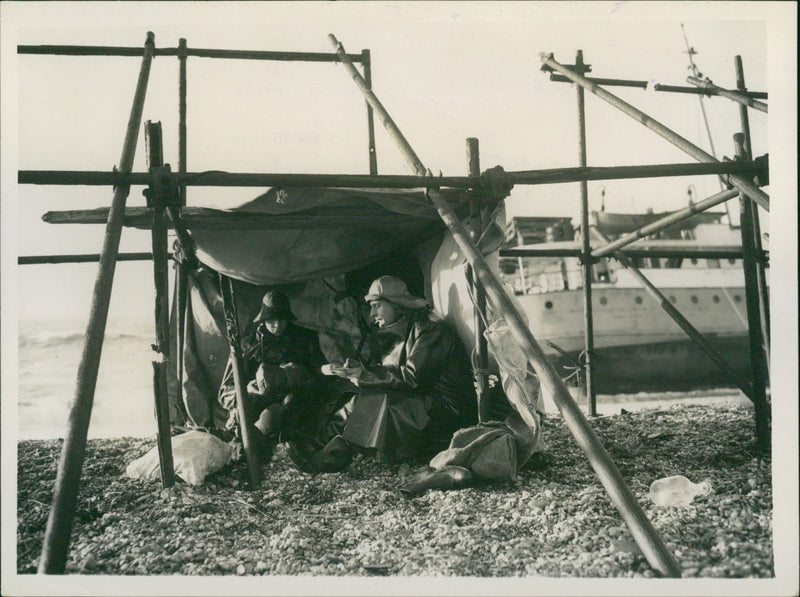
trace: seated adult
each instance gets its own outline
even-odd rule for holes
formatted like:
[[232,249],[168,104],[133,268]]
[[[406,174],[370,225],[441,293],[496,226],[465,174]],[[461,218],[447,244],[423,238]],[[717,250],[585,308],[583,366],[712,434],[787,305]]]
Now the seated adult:
[[[296,433],[306,433],[319,407],[320,389],[324,381],[319,369],[326,360],[320,348],[317,334],[296,324],[296,318],[291,310],[288,296],[279,290],[271,290],[265,294],[260,311],[254,320],[255,328],[241,340],[244,359],[244,379],[247,384],[245,406],[250,421],[255,424],[250,433],[263,460],[270,458],[275,444],[290,438]],[[233,432],[239,433],[239,425],[232,362],[228,362],[218,395],[219,403],[230,412],[226,427]]]
[[424,299],[411,295],[404,281],[394,276],[382,276],[373,282],[365,298],[384,341],[379,365],[367,367],[358,360],[348,359],[342,367],[326,366],[327,373],[348,377],[354,386],[352,398],[342,410],[346,416],[343,429],[318,451],[301,442],[290,443],[289,455],[300,468],[309,472],[333,472],[345,469],[355,453],[364,449],[373,449],[390,461],[401,461],[433,454],[447,447],[455,430],[477,423],[477,405],[469,358],[454,331],[445,322],[430,311]]

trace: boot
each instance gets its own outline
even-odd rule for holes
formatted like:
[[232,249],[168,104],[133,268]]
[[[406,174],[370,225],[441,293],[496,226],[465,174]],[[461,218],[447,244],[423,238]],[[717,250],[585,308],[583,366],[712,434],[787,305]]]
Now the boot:
[[322,473],[339,472],[347,468],[358,448],[338,436],[331,440],[320,450],[315,450],[310,444],[299,441],[289,441],[288,456],[300,470],[313,474]]
[[468,469],[454,465],[449,465],[437,470],[429,466],[422,469],[412,476],[407,485],[399,490],[406,495],[412,496],[430,489],[455,489],[467,486],[472,481],[472,474]]
[[348,467],[357,451],[356,446],[337,435],[327,443],[325,447],[312,456],[311,463],[322,472],[340,472]]
[[254,425],[263,435],[268,437],[273,435],[277,437],[280,433],[283,416],[283,408],[281,404],[273,404],[262,411],[258,419]]

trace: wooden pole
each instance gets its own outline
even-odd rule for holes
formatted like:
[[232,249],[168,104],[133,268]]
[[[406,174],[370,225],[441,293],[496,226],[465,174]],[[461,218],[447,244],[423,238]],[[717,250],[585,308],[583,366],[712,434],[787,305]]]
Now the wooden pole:
[[[669,85],[655,84],[653,87],[654,91],[684,93],[702,95],[715,95],[714,91],[695,87],[675,86]],[[744,93],[748,97],[760,99],[768,99],[768,92],[757,92],[749,91]]]
[[[373,112],[372,107],[365,101],[367,113],[368,137],[369,166],[370,174],[374,176],[378,174]],[[364,49],[361,54],[362,58],[361,61],[364,74],[364,78],[367,85],[370,90],[372,85],[371,68],[371,59],[369,49]],[[479,171],[476,175],[478,177]]]
[[[758,285],[762,331],[764,335],[763,348],[766,360],[766,374],[770,376],[770,324],[769,295],[766,277],[765,265],[761,259],[756,259],[756,270]],[[744,106],[740,106],[740,117],[744,139],[744,160],[752,160],[752,148],[748,109]],[[759,216],[757,206],[751,205],[754,247],[757,255],[763,254]],[[735,59],[737,87],[740,91],[746,91],[743,67],[741,56],[737,55]]]
[[744,106],[750,107],[765,113],[769,112],[767,104],[746,96],[740,93],[731,91],[717,86],[710,81],[702,80],[693,76],[688,76],[687,81],[696,86],[709,90],[713,90],[715,94],[732,100]]
[[[186,39],[182,38],[179,41],[178,51],[179,65],[179,137],[178,160],[178,170],[180,174],[185,174],[187,170],[187,64],[188,52]],[[186,185],[183,183],[179,185],[180,195],[180,206],[186,206]]]
[[[581,75],[555,61],[552,55],[541,54],[541,58],[544,63],[565,75],[577,84],[591,92],[626,114],[630,116],[674,145],[701,162],[713,163],[718,162],[715,158],[665,126],[611,93],[588,81]],[[728,175],[725,180],[753,199],[764,209],[769,211],[769,196],[749,180],[735,175]]]
[[[599,85],[612,86],[632,87],[646,89],[649,82],[642,80],[630,80],[610,78],[587,77],[588,80]],[[550,75],[550,81],[561,82],[572,82],[571,80],[561,75],[553,74]]]
[[[469,278],[473,288],[474,304],[473,314],[476,367],[475,376],[479,423],[489,419],[487,395],[488,391],[488,343],[484,334],[486,317],[486,292],[469,266]],[[468,165],[468,175],[473,178],[480,175],[480,166],[479,143],[477,138],[466,138],[466,149]],[[470,199],[470,238],[476,243],[483,231],[480,202],[474,198]]]
[[688,207],[677,211],[669,215],[615,240],[594,250],[591,255],[596,258],[603,257],[636,241],[658,232],[676,223],[687,219],[696,214],[704,211],[737,196],[738,192],[734,190],[725,190]]
[[[582,248],[581,258],[583,281],[583,290],[584,335],[585,341],[583,369],[586,395],[588,399],[589,416],[597,416],[593,365],[594,347],[592,296],[593,259],[591,253],[589,226],[589,211],[587,181],[583,180],[580,184],[581,214]],[[579,167],[586,167],[587,163],[584,89],[577,85],[578,129],[578,139]],[[575,64],[576,72],[583,74],[586,70],[582,50],[578,50]]]
[[[184,360],[188,277],[187,266],[179,261],[175,263],[176,286],[176,295],[175,299],[177,308],[176,337],[176,369],[177,401],[182,405],[184,397],[183,393],[184,371],[185,365]],[[178,48],[179,70],[179,125],[178,170],[180,174],[185,174],[187,170],[187,79],[188,53],[187,42],[185,38],[180,38]],[[180,195],[179,209],[187,205],[187,187],[184,183],[178,185]]]
[[[237,212],[206,208],[187,208],[183,209],[180,217],[172,218],[170,226],[174,228],[177,236],[183,246],[188,247],[184,242],[186,228],[197,229],[254,229],[259,230],[282,229],[289,227],[298,229],[341,228],[341,218],[337,216],[335,207],[325,218],[314,219],[301,212],[277,215],[252,212]],[[109,208],[97,208],[89,210],[71,210],[46,212],[42,217],[44,222],[56,224],[104,224]],[[356,225],[388,230],[414,230],[418,226],[401,214],[388,214],[376,222],[373,215],[353,212],[347,214],[347,221]],[[124,226],[150,230],[152,224],[152,211],[146,208],[134,207],[125,209]],[[438,226],[435,220],[427,230],[433,231]],[[171,217],[175,210],[167,210]],[[416,199],[421,199],[421,193]]]
[[[737,386],[743,393],[749,397],[753,395],[752,387],[724,358],[715,348],[708,343],[702,335],[641,272],[632,262],[627,252],[616,250],[612,254],[637,279],[644,289],[681,328],[723,372],[729,380]],[[599,230],[594,229],[595,234],[604,241],[608,242],[608,237]]]
[[[439,213],[485,289],[489,300],[495,312],[503,314],[515,338],[533,366],[545,391],[550,393],[558,407],[566,424],[587,456],[598,477],[629,527],[633,536],[650,564],[664,576],[680,577],[680,568],[649,521],[603,446],[591,429],[560,378],[549,363],[518,310],[504,290],[500,281],[470,239],[465,228],[437,190],[431,188],[429,195]],[[354,81],[368,99],[392,138],[398,145],[406,160],[419,175],[428,172],[420,161],[376,97],[366,86],[357,71],[346,58],[344,49],[331,33],[328,37]]]
[[[192,48],[187,50],[187,55],[199,57],[225,59],[239,59],[281,61],[334,62],[338,60],[337,54],[328,53],[302,52],[237,50]],[[89,56],[128,56],[132,57],[143,56],[142,48],[133,47],[67,45],[17,45],[18,54]],[[154,48],[153,56],[179,56],[180,48]],[[352,54],[347,57],[354,62],[360,62],[362,58],[360,54]]]
[[[768,379],[766,368],[766,357],[763,344],[764,336],[761,329],[761,317],[759,305],[759,296],[753,228],[753,204],[746,195],[740,194],[740,228],[743,250],[743,264],[745,279],[745,289],[751,363],[753,374],[753,391],[751,397],[754,407],[756,446],[762,449],[769,449],[771,441],[770,422],[771,417],[770,406],[766,396],[766,386]],[[734,136],[737,157],[744,157],[744,135],[737,132]]]
[[[75,263],[82,263],[99,262],[101,254],[73,254],[71,255],[47,255],[25,256],[19,256],[17,260],[19,265],[46,264]],[[146,252],[139,252],[135,253],[118,253],[117,258],[117,262],[126,261],[142,261],[151,260],[153,257],[152,253]],[[170,259],[172,254],[169,254]]]
[[[203,172],[173,173],[176,184],[191,186],[235,187],[294,186],[331,186],[361,188],[407,188],[448,187],[466,189],[479,189],[486,185],[483,177],[438,177],[399,175],[298,174],[282,173],[234,173],[213,171]],[[696,163],[603,167],[565,168],[503,172],[502,179],[513,185],[540,185],[573,182],[584,180],[602,180],[682,176],[739,174],[745,176],[754,176],[762,174],[761,166],[754,162],[723,161],[714,163]],[[98,171],[42,171],[20,170],[18,174],[18,184],[101,186],[127,184],[132,185],[149,185],[149,173],[135,173],[127,174]]]
[[[89,321],[85,335],[83,351],[78,371],[75,395],[70,411],[68,427],[59,462],[52,503],[47,523],[38,571],[45,574],[63,574],[65,569],[85,450],[109,305],[126,201],[129,191],[128,185],[115,187],[93,293]],[[132,168],[154,48],[154,34],[148,33],[120,160],[120,172],[129,173]]]
[[261,470],[256,448],[251,433],[254,429],[250,424],[246,402],[246,389],[247,381],[244,374],[244,358],[241,347],[238,317],[232,279],[219,273],[221,293],[225,317],[227,334],[230,346],[230,357],[236,394],[236,405],[239,422],[239,426],[245,459],[247,464],[249,485],[251,489],[255,489],[259,486],[261,479]]
[[[416,189],[431,186],[461,188],[465,189],[480,186],[482,180],[465,177],[422,177],[402,175],[299,174],[283,173],[233,173],[214,171],[212,172],[172,173],[176,183],[191,186],[234,187],[259,187],[270,186],[287,187],[328,186],[362,188],[399,188]],[[124,184],[139,185],[149,185],[149,173],[135,173],[126,175],[111,172],[73,171],[19,171],[17,181],[21,184],[71,185],[99,186]]]
[[[736,259],[742,258],[743,254],[740,246],[725,245],[712,248],[706,248],[699,246],[694,249],[690,249],[678,247],[645,247],[625,248],[625,254],[630,258],[677,258]],[[499,257],[581,257],[582,249],[578,247],[577,243],[564,243],[570,245],[564,248],[539,248],[535,245],[500,249]]]
[[163,142],[160,122],[145,121],[145,137],[148,157],[147,161],[155,182],[148,190],[148,203],[153,209],[153,225],[151,231],[153,255],[155,298],[155,328],[156,342],[153,346],[155,356],[152,362],[155,411],[157,426],[157,439],[162,487],[169,488],[175,484],[175,477],[171,441],[171,430],[167,381],[167,368],[169,361],[169,297],[168,280],[166,203],[172,199],[169,195],[172,186],[159,179],[158,170],[163,167]]

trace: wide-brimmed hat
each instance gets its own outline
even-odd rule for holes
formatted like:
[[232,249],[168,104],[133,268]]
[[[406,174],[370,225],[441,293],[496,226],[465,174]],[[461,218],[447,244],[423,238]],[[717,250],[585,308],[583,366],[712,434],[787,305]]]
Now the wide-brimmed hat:
[[427,300],[410,294],[406,284],[403,280],[394,276],[386,275],[374,280],[369,289],[368,294],[363,298],[368,302],[381,298],[386,300],[401,307],[411,309],[421,309],[427,306]]
[[291,311],[289,298],[286,294],[279,290],[270,290],[264,295],[260,311],[255,319],[257,321],[268,319],[284,319],[288,321],[296,320],[295,316]]

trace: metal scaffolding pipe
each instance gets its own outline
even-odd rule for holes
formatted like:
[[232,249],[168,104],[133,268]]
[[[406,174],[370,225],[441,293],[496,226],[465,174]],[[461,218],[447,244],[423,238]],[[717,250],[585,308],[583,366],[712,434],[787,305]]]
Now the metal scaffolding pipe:
[[[656,91],[682,93],[712,96],[710,95],[717,95],[712,91],[695,87],[676,86],[670,85],[655,84],[652,88]],[[748,97],[759,99],[768,99],[768,93],[766,92],[745,91],[741,93]]]
[[617,239],[603,246],[596,248],[592,253],[592,257],[597,258],[602,257],[626,246],[640,239],[658,232],[678,222],[682,221],[737,196],[739,191],[727,190],[716,194],[688,207],[678,211]]
[[[484,258],[469,238],[466,230],[438,191],[431,189],[429,195],[440,214],[482,285],[495,312],[503,314],[509,324],[513,334],[533,366],[545,390],[551,393],[567,425],[627,524],[650,564],[664,576],[680,577],[680,568],[651,524],[600,441],[592,430],[561,379],[549,363],[518,310],[505,291],[497,276],[489,267]],[[342,46],[331,33],[328,38],[342,59],[342,63],[381,119],[390,135],[416,173],[420,175],[428,172],[375,95],[369,90],[353,65],[347,60]]]
[[709,90],[713,90],[715,94],[732,100],[738,103],[758,110],[765,113],[769,112],[767,104],[746,96],[739,92],[736,92],[719,87],[707,80],[703,80],[693,76],[688,76],[687,81],[698,87]]
[[[711,163],[718,162],[715,158],[679,135],[626,102],[596,85],[588,81],[584,77],[565,67],[556,61],[551,54],[541,54],[540,56],[543,62],[560,72],[582,87],[586,89],[633,118],[671,143],[699,161]],[[725,180],[754,200],[764,209],[769,211],[769,196],[751,181],[736,175],[727,175]]]
[[[70,411],[68,428],[62,448],[50,511],[46,528],[38,572],[46,574],[64,574],[85,450],[107,318],[126,201],[130,187],[122,185],[115,188],[105,233],[98,271],[92,297],[90,316],[85,335],[82,355],[78,370],[75,395]],[[154,33],[148,32],[120,160],[120,171],[127,174],[132,169],[154,49]]]

